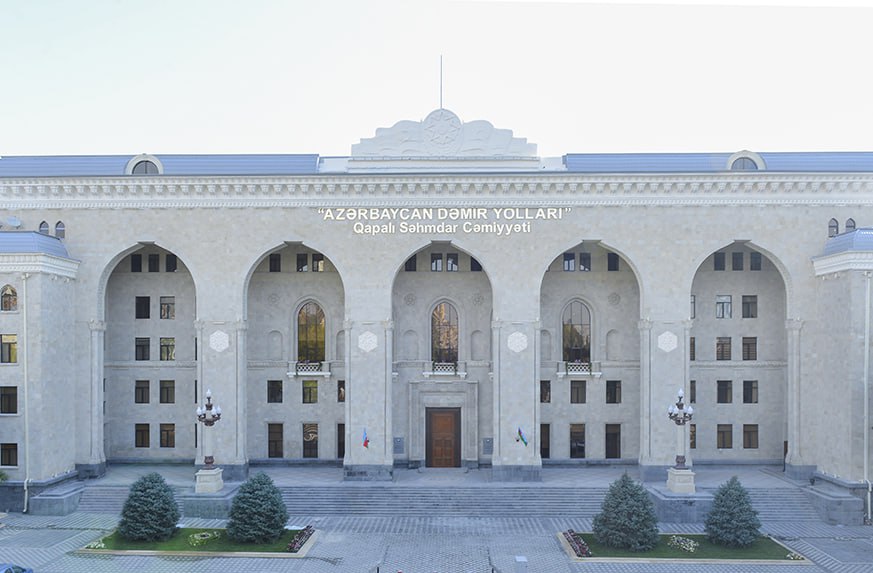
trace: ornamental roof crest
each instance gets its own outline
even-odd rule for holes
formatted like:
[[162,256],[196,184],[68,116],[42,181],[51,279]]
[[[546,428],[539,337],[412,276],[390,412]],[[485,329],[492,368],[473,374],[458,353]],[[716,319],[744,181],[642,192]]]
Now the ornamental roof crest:
[[463,122],[452,112],[443,108],[432,111],[423,121],[402,120],[387,128],[378,128],[374,137],[361,139],[360,143],[352,145],[351,158],[397,158],[401,157],[480,158],[492,157],[511,158],[528,158],[536,156],[536,144],[528,143],[526,138],[514,137],[512,130],[495,128],[490,122],[483,120]]

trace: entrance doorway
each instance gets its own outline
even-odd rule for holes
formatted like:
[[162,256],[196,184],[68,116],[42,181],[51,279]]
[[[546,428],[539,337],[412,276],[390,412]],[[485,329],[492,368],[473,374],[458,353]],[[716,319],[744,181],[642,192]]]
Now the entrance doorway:
[[460,435],[460,408],[426,408],[426,467],[460,467],[461,450]]

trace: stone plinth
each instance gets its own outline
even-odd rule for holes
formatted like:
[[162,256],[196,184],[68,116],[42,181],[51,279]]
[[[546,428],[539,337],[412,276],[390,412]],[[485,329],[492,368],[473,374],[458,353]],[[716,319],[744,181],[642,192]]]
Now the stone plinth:
[[195,493],[215,493],[220,492],[224,485],[222,477],[222,468],[213,468],[209,469],[205,468],[196,472],[195,477]]
[[692,494],[696,493],[694,479],[695,474],[689,469],[678,469],[670,467],[667,471],[668,474],[667,483],[668,490],[674,493]]

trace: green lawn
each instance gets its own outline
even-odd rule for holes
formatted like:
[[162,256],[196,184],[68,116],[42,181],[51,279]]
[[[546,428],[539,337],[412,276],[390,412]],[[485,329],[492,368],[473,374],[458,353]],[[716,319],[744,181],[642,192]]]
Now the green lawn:
[[[117,531],[102,539],[106,550],[126,550],[159,551],[171,552],[175,551],[212,552],[285,552],[288,544],[298,535],[299,530],[285,531],[276,543],[268,544],[236,543],[230,540],[226,535],[226,531],[222,529],[182,528],[171,538],[165,541],[157,542],[145,542],[127,541],[121,538]],[[193,546],[189,543],[189,535],[203,532],[219,532],[221,537],[211,539],[201,545]]]
[[645,552],[637,552],[612,548],[596,543],[592,534],[582,534],[582,537],[589,546],[593,557],[663,558],[676,559],[732,559],[755,560],[786,560],[790,550],[768,538],[761,537],[749,547],[744,549],[732,549],[710,543],[704,535],[680,535],[698,542],[699,546],[693,554],[676,548],[669,547],[667,543],[671,535],[667,534],[661,534],[659,543],[653,550]]

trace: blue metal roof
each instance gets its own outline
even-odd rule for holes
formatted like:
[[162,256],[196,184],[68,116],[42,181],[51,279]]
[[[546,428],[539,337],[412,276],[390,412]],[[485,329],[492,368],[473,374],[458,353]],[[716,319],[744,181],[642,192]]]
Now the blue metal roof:
[[823,254],[824,256],[848,252],[854,252],[863,251],[868,252],[873,251],[873,228],[861,228],[854,231],[837,235],[828,239]]
[[62,241],[58,238],[34,231],[0,231],[0,254],[26,254],[41,253],[66,258],[70,258]]
[[[154,155],[163,165],[165,175],[263,175],[314,174],[318,172],[318,154],[274,154],[263,155],[225,154],[221,155]],[[102,176],[123,176],[128,162],[135,156],[123,155],[98,155],[94,156],[5,156],[0,159],[0,177]]]
[[[568,154],[564,156],[564,163],[568,172],[592,173],[704,173],[728,171],[727,162],[734,153],[632,153],[628,154]],[[766,152],[757,154],[764,160],[766,171],[789,172],[873,172],[873,152]]]

